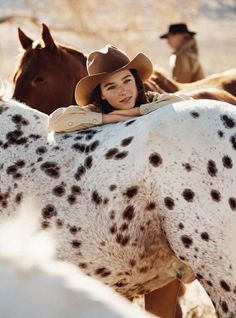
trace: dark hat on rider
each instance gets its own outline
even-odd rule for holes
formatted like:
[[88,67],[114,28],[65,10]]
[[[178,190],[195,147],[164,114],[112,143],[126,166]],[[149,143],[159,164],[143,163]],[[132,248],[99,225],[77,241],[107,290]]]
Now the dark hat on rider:
[[184,33],[190,33],[188,34],[195,35],[196,33],[197,32],[189,31],[187,25],[184,23],[179,23],[177,24],[173,24],[169,25],[169,29],[168,32],[160,36],[161,39],[163,39],[167,38],[169,34]]
[[111,45],[106,45],[105,47],[99,50],[93,52],[89,54],[87,61],[87,65],[88,75],[80,80],[76,86],[75,91],[75,99],[78,105],[83,106],[93,102],[93,94],[96,87],[104,80],[106,76],[119,71],[127,69],[135,69],[143,82],[148,79],[152,73],[153,69],[153,65],[147,56],[140,52],[133,60],[130,60],[126,54],[121,50]]

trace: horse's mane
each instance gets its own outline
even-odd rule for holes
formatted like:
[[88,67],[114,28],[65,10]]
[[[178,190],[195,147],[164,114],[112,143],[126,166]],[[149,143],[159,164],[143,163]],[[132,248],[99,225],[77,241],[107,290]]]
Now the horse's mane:
[[87,57],[88,56],[80,51],[76,50],[71,47],[64,45],[60,45],[58,44],[59,47],[65,50],[70,54],[74,56],[76,57],[74,58],[79,58],[84,66],[86,67]]

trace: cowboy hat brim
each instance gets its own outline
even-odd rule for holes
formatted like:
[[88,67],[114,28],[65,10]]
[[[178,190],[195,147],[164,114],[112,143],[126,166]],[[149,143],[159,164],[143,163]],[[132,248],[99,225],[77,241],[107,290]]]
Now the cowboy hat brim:
[[195,35],[196,33],[197,32],[189,31],[180,31],[176,32],[169,32],[164,34],[159,37],[161,39],[169,38],[167,37],[171,34],[182,33],[186,33],[186,32],[190,34],[191,35]]
[[153,71],[153,67],[152,63],[147,56],[140,52],[134,59],[127,64],[113,72],[108,72],[100,73],[93,75],[87,76],[81,79],[76,86],[75,91],[75,100],[78,105],[83,106],[93,102],[93,94],[94,90],[103,80],[107,75],[113,74],[119,71],[127,69],[135,69],[142,81],[147,80],[151,75]]

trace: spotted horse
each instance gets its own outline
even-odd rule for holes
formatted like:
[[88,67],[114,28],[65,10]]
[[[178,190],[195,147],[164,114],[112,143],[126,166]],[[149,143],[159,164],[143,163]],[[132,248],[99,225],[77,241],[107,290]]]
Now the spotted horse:
[[67,260],[75,264],[87,274],[101,280],[128,298],[147,293],[177,278],[185,282],[189,280],[194,273],[209,295],[220,317],[236,317],[236,132],[236,108],[227,103],[211,100],[190,100],[164,106],[150,114],[124,122],[91,128],[70,133],[53,134],[48,132],[47,126],[48,116],[15,101],[0,101],[0,209],[1,221],[14,216],[17,207],[25,200],[30,198],[38,212],[35,217],[40,231],[47,231],[55,236],[57,258],[63,260]]

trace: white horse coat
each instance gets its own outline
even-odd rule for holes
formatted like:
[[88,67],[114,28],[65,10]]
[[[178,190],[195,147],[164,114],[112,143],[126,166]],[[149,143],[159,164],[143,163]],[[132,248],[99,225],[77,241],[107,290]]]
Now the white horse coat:
[[49,141],[48,136],[46,115],[13,101],[0,103],[0,212],[2,220],[9,217],[20,203],[27,197],[33,200],[40,212],[38,216],[38,228],[53,233],[56,239],[57,258],[72,262],[81,268],[86,274],[96,277],[128,297],[149,292],[177,278],[187,281],[193,271],[209,294],[221,317],[232,317],[236,315],[236,181],[236,108],[223,102],[206,100],[189,100],[166,106],[150,114],[125,122],[70,133],[56,134]]

